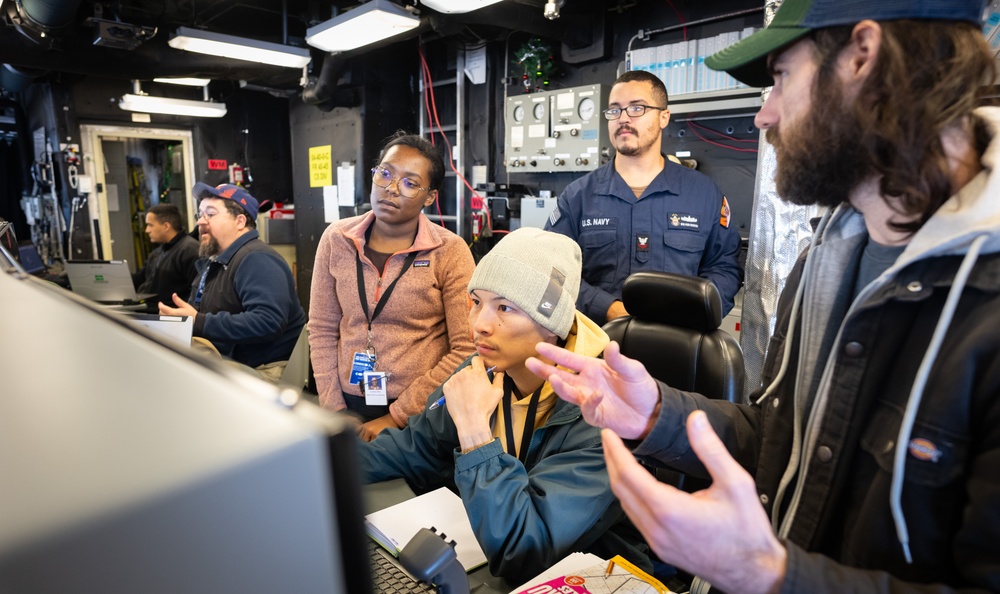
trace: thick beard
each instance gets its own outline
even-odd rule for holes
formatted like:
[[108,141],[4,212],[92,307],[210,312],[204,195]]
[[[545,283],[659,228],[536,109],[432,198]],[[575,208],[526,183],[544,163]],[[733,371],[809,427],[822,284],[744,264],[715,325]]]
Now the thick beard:
[[861,142],[865,132],[860,124],[852,105],[847,105],[840,82],[835,79],[826,84],[819,83],[813,90],[813,104],[809,112],[782,134],[777,126],[766,131],[766,139],[774,146],[777,156],[776,189],[782,200],[799,205],[815,205],[832,208],[848,201],[851,191],[872,175],[871,166]]
[[199,257],[208,257],[216,255],[221,252],[219,243],[214,237],[210,237],[207,242],[199,244]]

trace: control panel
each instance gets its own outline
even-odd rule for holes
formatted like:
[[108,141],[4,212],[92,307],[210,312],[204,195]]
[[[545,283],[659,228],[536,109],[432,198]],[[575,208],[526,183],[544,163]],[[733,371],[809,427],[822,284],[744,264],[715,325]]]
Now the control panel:
[[539,92],[508,98],[505,108],[505,162],[508,172],[563,172],[590,171],[609,161],[614,151],[609,139],[607,123],[600,112],[607,104],[609,88],[599,84]]

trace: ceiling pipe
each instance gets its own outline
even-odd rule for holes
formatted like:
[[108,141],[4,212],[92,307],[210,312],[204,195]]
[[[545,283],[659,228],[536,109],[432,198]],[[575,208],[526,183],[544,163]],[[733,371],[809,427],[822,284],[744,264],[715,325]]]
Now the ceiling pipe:
[[345,53],[327,54],[323,61],[319,75],[315,78],[311,78],[302,91],[301,98],[304,103],[317,106],[324,111],[330,111],[336,107],[354,107],[360,104],[360,97],[358,89],[338,86],[338,81],[348,62],[347,58]]
[[[355,87],[338,85],[338,81],[350,61],[362,54],[417,37],[430,29],[428,19],[422,18],[419,26],[406,32],[384,40],[345,52],[328,53],[323,52],[323,60],[319,73],[315,78],[311,77],[303,87],[301,97],[304,103],[316,106],[324,111],[330,111],[336,107],[354,107],[361,104],[360,90]],[[333,17],[338,15],[335,7]]]

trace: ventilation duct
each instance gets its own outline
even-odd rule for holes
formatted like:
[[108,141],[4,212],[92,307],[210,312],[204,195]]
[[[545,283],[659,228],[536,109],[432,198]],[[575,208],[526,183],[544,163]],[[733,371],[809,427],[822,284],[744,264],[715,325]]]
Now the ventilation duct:
[[345,52],[336,54],[328,54],[324,59],[318,76],[310,80],[303,89],[301,97],[304,103],[317,106],[323,111],[330,111],[336,107],[354,107],[360,104],[361,100],[358,89],[351,87],[340,87],[338,82],[348,61]]

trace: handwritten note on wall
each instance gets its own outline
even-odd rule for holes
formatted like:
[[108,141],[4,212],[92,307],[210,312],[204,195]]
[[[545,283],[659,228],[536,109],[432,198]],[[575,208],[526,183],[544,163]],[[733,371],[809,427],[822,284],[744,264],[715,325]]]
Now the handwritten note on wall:
[[321,187],[333,185],[333,173],[331,155],[331,145],[310,147],[308,151],[309,157],[309,165],[310,187]]

